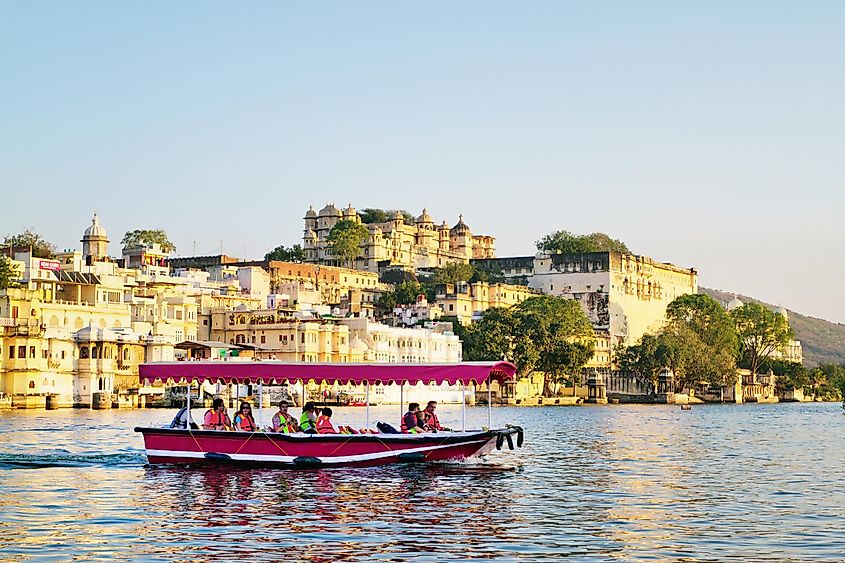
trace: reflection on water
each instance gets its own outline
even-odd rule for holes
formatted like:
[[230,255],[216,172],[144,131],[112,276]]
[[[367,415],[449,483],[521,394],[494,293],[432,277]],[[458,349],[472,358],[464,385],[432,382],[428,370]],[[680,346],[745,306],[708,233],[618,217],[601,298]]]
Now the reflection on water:
[[[522,424],[527,430],[524,450],[496,452],[483,461],[373,468],[304,470],[147,467],[139,435],[129,431],[136,425],[165,423],[172,413],[164,411],[83,411],[5,412],[0,417],[0,560],[169,560],[346,561],[545,560],[563,555],[626,560],[655,559],[839,559],[845,548],[841,525],[845,417],[836,404],[695,407],[691,412],[671,407],[630,406],[496,410],[496,419]],[[336,417],[363,426],[363,409],[339,409]],[[486,411],[471,409],[467,420],[476,426],[486,423]],[[390,420],[394,413],[375,409],[372,420]]]

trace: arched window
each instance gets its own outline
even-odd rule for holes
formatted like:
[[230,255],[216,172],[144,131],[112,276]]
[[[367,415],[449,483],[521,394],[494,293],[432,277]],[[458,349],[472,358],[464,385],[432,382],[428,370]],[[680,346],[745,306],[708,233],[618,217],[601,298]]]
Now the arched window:
[[98,389],[101,391],[105,390],[104,389],[104,382],[102,377],[98,379]]
[[88,359],[89,357],[89,348],[86,346],[84,346],[80,348],[79,353],[79,358],[82,359]]

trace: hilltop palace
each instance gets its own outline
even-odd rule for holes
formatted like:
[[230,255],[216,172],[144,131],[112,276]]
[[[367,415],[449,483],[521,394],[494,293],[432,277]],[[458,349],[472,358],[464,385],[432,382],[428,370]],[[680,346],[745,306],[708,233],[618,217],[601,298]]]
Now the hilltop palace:
[[[467,262],[471,259],[494,258],[494,237],[486,235],[474,235],[461,216],[456,224],[450,229],[445,221],[438,226],[425,208],[415,220],[413,224],[408,224],[401,212],[397,211],[392,219],[386,222],[365,224],[369,232],[367,239],[360,245],[361,253],[353,267],[358,270],[377,272],[389,266],[397,266],[412,269],[441,267],[454,262]],[[333,204],[328,204],[317,213],[312,207],[304,214],[304,247],[307,262],[338,266],[338,260],[327,251],[327,238],[333,227],[342,219],[362,223],[361,217],[350,204],[342,211]]]

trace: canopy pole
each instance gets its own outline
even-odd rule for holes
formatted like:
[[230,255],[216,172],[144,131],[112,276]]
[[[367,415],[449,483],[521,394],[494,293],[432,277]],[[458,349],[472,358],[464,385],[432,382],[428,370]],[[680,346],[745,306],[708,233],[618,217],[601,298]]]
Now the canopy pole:
[[403,396],[404,386],[404,382],[400,380],[400,421],[404,415],[404,400]]
[[370,423],[370,413],[369,409],[370,405],[370,385],[368,380],[366,383],[366,423],[365,428],[369,431]]
[[466,402],[465,389],[465,385],[463,381],[461,381],[462,403],[462,432],[465,432],[466,428],[465,429],[466,423],[465,425],[466,419]]
[[491,378],[488,374],[487,384],[488,390],[488,429],[492,429],[492,397],[491,382]]
[[304,378],[302,380],[302,391],[301,406],[303,409],[306,402],[306,382]]
[[186,421],[187,419],[187,428],[190,429],[190,424],[192,419],[191,414],[191,382],[189,379],[187,387],[187,398],[186,407],[187,411],[186,412],[187,416]]
[[258,402],[258,425],[259,429],[262,427],[263,423],[262,411],[263,399],[263,391],[262,382],[263,381],[259,380],[258,385],[258,391],[259,395]]

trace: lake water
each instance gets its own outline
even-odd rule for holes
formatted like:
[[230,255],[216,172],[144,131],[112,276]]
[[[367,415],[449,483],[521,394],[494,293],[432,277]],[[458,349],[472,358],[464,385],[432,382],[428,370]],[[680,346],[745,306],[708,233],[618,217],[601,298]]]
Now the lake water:
[[[845,554],[845,416],[839,404],[784,404],[780,405],[698,406],[686,412],[675,406],[616,406],[494,409],[494,423],[517,423],[527,429],[523,450],[495,452],[482,462],[323,470],[266,470],[187,469],[146,466],[140,435],[132,432],[133,426],[168,423],[174,412],[162,410],[77,410],[1,412],[0,421],[0,561],[130,560],[197,561],[447,561],[451,560],[540,561],[569,556],[574,560],[841,560]],[[338,408],[335,423],[364,424],[364,408]],[[371,420],[397,421],[399,408],[378,407],[371,410]],[[441,423],[459,425],[459,406],[440,405]],[[467,419],[477,427],[486,423],[486,409],[470,408]]]

